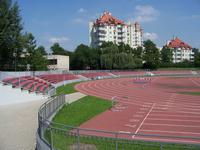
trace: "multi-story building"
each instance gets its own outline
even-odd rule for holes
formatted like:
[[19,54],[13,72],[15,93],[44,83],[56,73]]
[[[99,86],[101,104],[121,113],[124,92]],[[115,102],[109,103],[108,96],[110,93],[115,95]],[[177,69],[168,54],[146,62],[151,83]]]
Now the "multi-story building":
[[104,42],[112,42],[118,44],[122,43],[127,44],[131,47],[134,48],[139,47],[137,46],[142,46],[142,30],[139,23],[135,22],[135,23],[128,22],[130,23],[125,23],[122,21],[112,16],[110,12],[104,12],[104,14],[94,21],[89,23],[89,38],[90,46],[93,47],[97,47],[101,45],[103,41]]
[[173,51],[173,62],[176,63],[184,61],[182,60],[186,60],[193,61],[194,59],[194,53],[191,46],[188,44],[184,42],[178,38],[177,37],[173,39],[167,43],[167,47],[171,48]]

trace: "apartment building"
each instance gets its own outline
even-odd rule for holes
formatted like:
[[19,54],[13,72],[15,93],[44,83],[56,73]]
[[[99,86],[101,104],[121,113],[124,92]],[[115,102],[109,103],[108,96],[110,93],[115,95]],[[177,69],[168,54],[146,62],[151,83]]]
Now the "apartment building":
[[142,30],[140,24],[136,22],[134,23],[129,22],[127,23],[116,18],[112,16],[110,12],[106,11],[106,13],[105,11],[101,17],[92,22],[89,22],[89,38],[90,46],[93,47],[97,47],[101,45],[103,41],[104,42],[112,42],[117,44],[124,43],[129,45],[130,47],[135,48],[139,46],[142,46]]
[[177,37],[175,38],[171,39],[173,40],[168,41],[167,46],[173,50],[173,62],[176,63],[184,61],[182,60],[186,60],[193,61],[194,59],[194,53],[191,46],[188,44],[184,42],[180,39]]

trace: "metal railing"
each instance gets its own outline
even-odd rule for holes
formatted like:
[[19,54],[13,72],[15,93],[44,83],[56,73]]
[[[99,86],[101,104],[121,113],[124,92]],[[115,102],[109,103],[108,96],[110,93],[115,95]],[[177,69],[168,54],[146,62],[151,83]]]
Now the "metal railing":
[[88,129],[79,128],[62,124],[56,123],[51,120],[54,115],[65,103],[65,98],[64,94],[59,96],[50,98],[49,100],[40,107],[38,114],[38,124],[39,122],[37,141],[37,149],[40,150],[90,150],[130,150],[134,149],[139,150],[200,150],[200,137],[193,137],[165,136],[157,135],[141,134],[137,134],[126,132],[113,132],[100,130]]

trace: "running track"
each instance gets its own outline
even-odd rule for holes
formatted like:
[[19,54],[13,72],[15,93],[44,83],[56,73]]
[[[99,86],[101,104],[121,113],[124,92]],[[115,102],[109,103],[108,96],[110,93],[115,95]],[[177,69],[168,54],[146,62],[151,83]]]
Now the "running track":
[[[153,77],[149,78],[140,79],[132,78],[127,78],[109,79],[86,82],[78,84],[75,88],[82,93],[99,97],[111,100],[114,96],[118,103],[113,108],[95,117],[81,125],[80,127],[94,129],[112,131],[122,133],[148,134],[152,134],[168,136],[183,136],[200,137],[200,97],[191,95],[179,94],[177,92],[192,91],[200,91],[200,78],[189,78],[167,77]],[[170,138],[148,137],[132,136],[128,138],[146,139],[175,142],[186,142],[199,144],[200,140],[185,138],[186,139]],[[147,83],[135,83],[139,81],[144,81]]]

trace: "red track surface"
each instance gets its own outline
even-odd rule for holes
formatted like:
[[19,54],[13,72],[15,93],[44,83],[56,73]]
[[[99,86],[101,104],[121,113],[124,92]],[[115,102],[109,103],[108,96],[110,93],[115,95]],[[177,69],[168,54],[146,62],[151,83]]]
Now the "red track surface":
[[[200,78],[187,78],[165,77],[152,77],[150,81],[145,79],[146,83],[137,83],[134,81],[143,81],[143,79],[126,78],[112,79],[100,80],[81,83],[76,85],[76,89],[84,94],[91,95],[111,100],[115,96],[118,102],[112,109],[101,114],[81,125],[81,128],[86,128],[118,132],[122,133],[149,134],[156,134],[168,136],[185,136],[200,137],[200,97],[191,95],[179,94],[177,92],[200,91]],[[200,140],[187,138],[183,139],[174,138],[176,139],[166,138],[162,139],[158,137],[149,137],[129,136],[129,138],[160,140],[176,142],[181,142],[200,143]]]

